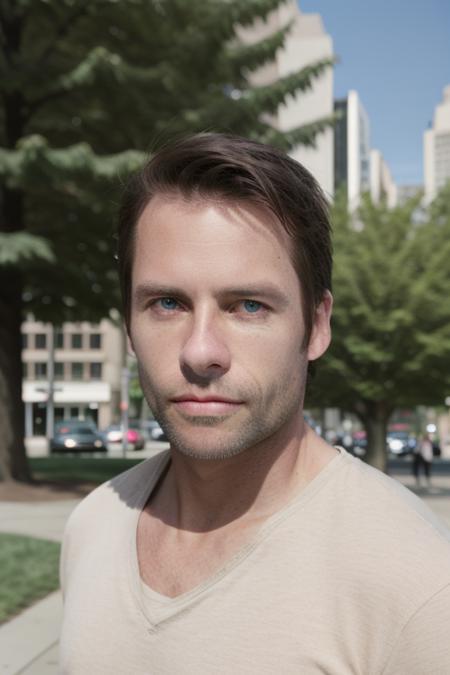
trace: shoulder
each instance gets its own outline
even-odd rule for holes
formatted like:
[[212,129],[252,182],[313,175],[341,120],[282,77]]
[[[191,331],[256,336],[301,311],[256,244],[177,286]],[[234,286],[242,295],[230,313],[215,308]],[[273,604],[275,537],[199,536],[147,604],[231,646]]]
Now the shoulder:
[[113,478],[94,489],[88,496],[84,498],[71,514],[66,525],[64,539],[79,529],[86,531],[85,526],[101,519],[103,522],[115,513],[132,509],[136,509],[149,493],[164,467],[169,460],[169,451],[164,451],[152,457],[145,460]]
[[450,531],[442,521],[432,512],[428,506],[411,491],[396,480],[345,452],[340,479],[341,483],[345,483],[347,490],[347,500],[351,507],[359,506],[357,516],[366,522],[373,523],[381,521],[383,525],[383,531],[389,534],[395,534],[413,540],[417,533],[431,541],[442,542],[445,549],[450,550]]
[[386,509],[395,509],[391,514],[393,520],[404,519],[409,519],[420,524],[427,529],[450,542],[450,531],[445,525],[429,508],[421,499],[398,481],[348,453],[345,453],[339,478],[342,484],[346,484],[350,491],[349,497],[364,505],[371,504],[371,512],[376,516],[386,516]]
[[[441,647],[436,649],[435,637],[443,635],[450,620],[450,531],[442,521],[415,495],[398,481],[345,453],[330,485],[330,493],[326,498],[330,522],[327,531],[333,552],[333,576],[338,588],[348,596],[357,591],[359,603],[363,594],[367,601],[364,605],[365,620],[373,619],[373,626],[383,622],[386,660],[391,653],[384,674],[399,673],[450,672],[450,642],[443,638]],[[447,670],[424,669],[427,660],[434,665],[439,662],[439,648]]]
[[60,582],[65,597],[70,581],[82,569],[84,574],[95,559],[97,567],[103,556],[113,558],[123,545],[123,537],[131,532],[139,510],[143,508],[147,498],[169,460],[169,452],[166,451],[144,461],[101,485],[91,492],[72,512],[66,524],[63,537],[60,561]]
[[448,639],[448,626],[450,619],[450,583],[438,590],[418,606],[401,628],[389,654],[383,675],[395,675],[399,673],[407,673],[411,675],[421,675],[425,673],[450,673],[450,643]]
[[336,526],[339,538],[338,549],[343,541],[342,554],[355,576],[374,589],[395,588],[396,598],[404,600],[407,607],[417,607],[450,583],[450,532],[446,525],[429,509],[425,503],[399,482],[357,459],[345,454],[340,470],[336,476],[333,498],[336,503]]

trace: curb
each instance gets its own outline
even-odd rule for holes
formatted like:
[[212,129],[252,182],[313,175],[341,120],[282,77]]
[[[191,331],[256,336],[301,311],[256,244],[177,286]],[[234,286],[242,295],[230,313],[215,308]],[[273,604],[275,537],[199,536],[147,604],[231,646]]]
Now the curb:
[[[0,627],[0,674],[5,675],[19,675],[19,673],[37,673],[32,664],[41,658],[49,650],[57,647],[62,617],[62,599],[60,591],[55,591],[48,596],[31,607],[25,610],[18,616]],[[41,673],[52,671],[48,668]]]

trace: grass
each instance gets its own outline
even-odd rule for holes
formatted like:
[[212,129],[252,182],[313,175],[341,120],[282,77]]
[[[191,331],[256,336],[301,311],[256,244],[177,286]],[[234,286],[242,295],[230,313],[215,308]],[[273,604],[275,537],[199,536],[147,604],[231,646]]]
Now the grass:
[[47,457],[33,458],[28,459],[33,478],[37,480],[64,483],[91,483],[100,484],[141,462],[143,460],[119,458],[63,456],[51,456]]
[[[0,533],[0,624],[11,619],[21,611],[59,587],[59,565],[60,543],[47,541],[20,535]],[[85,483],[100,484],[137,464],[143,460],[118,458],[65,456],[50,456],[39,458],[29,458],[29,463],[33,478],[47,483],[64,484],[68,486]]]
[[55,542],[41,540],[20,535],[0,533],[0,623],[5,622],[36,601],[42,598],[59,587],[59,564],[60,544]]

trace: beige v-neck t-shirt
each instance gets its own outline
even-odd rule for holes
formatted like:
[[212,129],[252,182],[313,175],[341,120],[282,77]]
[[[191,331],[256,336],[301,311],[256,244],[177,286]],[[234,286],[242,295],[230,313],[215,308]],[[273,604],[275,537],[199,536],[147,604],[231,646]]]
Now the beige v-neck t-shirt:
[[448,531],[416,497],[396,482],[342,450],[290,504],[266,521],[250,543],[204,583],[176,598],[165,597],[146,586],[140,578],[136,547],[137,518],[169,460],[168,451],[155,456],[93,491],[73,512],[66,527],[61,560],[61,580],[65,600],[60,652],[61,673],[79,675],[289,675],[293,674],[360,675],[450,675],[450,537]]

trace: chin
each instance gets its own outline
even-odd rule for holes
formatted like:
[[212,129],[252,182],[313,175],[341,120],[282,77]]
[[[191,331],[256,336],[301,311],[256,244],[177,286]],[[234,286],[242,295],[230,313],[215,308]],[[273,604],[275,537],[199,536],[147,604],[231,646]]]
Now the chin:
[[174,450],[186,457],[196,460],[209,461],[223,461],[238,455],[246,449],[243,448],[216,448],[214,449],[210,447],[206,448],[204,447],[200,448],[189,446],[177,445],[179,446],[172,446]]
[[201,431],[199,428],[194,429],[192,434],[186,433],[178,432],[173,429],[166,429],[166,433],[172,449],[189,458],[201,460],[224,460],[232,457],[238,455],[248,449],[249,446],[243,441],[242,437],[237,438],[235,433],[228,433],[204,427]]

